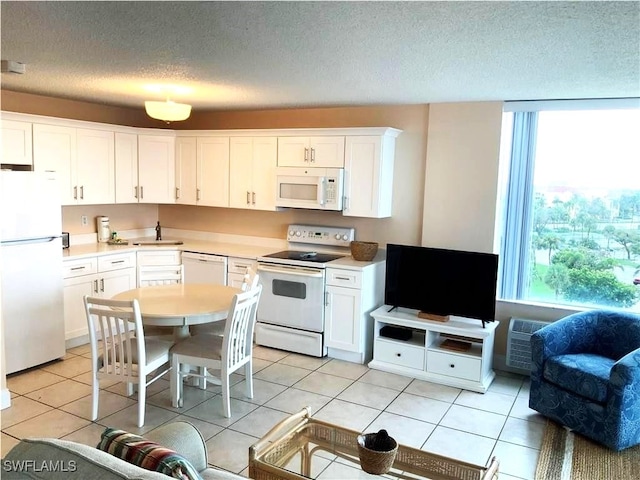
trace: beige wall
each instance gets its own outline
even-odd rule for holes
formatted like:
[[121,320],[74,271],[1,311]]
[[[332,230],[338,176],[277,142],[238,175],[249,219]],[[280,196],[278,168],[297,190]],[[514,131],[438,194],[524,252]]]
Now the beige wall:
[[[62,230],[74,234],[81,234],[96,233],[96,216],[109,216],[111,230],[117,232],[125,230],[150,228],[155,226],[158,219],[158,206],[155,204],[124,204],[122,205],[94,205],[68,206],[62,207]],[[81,223],[81,216],[88,216],[88,223],[85,227]]]

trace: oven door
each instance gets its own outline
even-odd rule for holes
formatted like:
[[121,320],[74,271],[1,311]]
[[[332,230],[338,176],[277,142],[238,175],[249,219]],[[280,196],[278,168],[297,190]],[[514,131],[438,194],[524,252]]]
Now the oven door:
[[323,332],[324,326],[324,299],[325,271],[322,269],[258,263],[258,273],[263,289],[258,308],[258,321],[265,323],[316,332]]

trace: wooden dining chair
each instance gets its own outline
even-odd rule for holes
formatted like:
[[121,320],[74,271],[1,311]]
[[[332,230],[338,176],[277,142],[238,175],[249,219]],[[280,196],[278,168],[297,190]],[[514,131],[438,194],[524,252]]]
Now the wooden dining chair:
[[[230,404],[229,379],[232,373],[244,367],[246,386],[246,396],[253,399],[252,365],[252,358],[253,336],[259,299],[262,291],[262,285],[257,286],[245,292],[239,293],[234,296],[225,325],[224,335],[220,336],[204,334],[194,335],[175,344],[171,349],[171,362],[172,372],[170,376],[170,382],[172,405],[181,407],[183,403],[183,376],[194,376],[203,378],[205,382],[202,386],[206,388],[207,381],[222,385],[223,407],[223,413],[226,418],[231,417]],[[181,366],[184,364],[199,368],[198,373],[191,371],[182,371]],[[216,377],[210,374],[211,370],[220,370],[220,376]]]
[[[191,326],[190,330],[192,334],[203,334],[218,335],[220,336],[224,334],[225,325],[225,321],[218,321]],[[259,274],[251,268],[247,266],[247,270],[240,288],[244,292],[254,288],[259,284]]]
[[145,338],[138,300],[121,301],[85,296],[83,297],[89,330],[92,366],[92,421],[98,418],[99,383],[102,378],[127,383],[127,394],[132,396],[134,384],[138,387],[138,427],[142,427],[144,423],[146,395],[146,387],[168,372],[170,368],[160,369],[164,365],[169,365],[170,356],[169,351],[174,342]]

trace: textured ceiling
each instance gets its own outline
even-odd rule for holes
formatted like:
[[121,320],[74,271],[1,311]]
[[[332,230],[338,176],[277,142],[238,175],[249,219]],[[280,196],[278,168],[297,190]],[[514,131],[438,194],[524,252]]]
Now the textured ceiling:
[[190,103],[198,110],[425,103],[463,101],[622,97],[640,96],[640,2],[132,2],[1,2],[1,59],[26,63],[26,75],[2,73],[2,89],[123,106],[141,106],[144,99],[161,99],[159,94],[145,90],[145,85],[169,83],[190,89],[172,98]]

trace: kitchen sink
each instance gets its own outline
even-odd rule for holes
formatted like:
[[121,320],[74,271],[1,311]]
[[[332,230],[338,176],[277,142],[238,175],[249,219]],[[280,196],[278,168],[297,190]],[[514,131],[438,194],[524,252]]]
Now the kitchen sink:
[[177,245],[182,245],[184,241],[176,240],[146,240],[144,241],[135,241],[134,240],[133,245],[145,246],[154,245],[158,246]]

